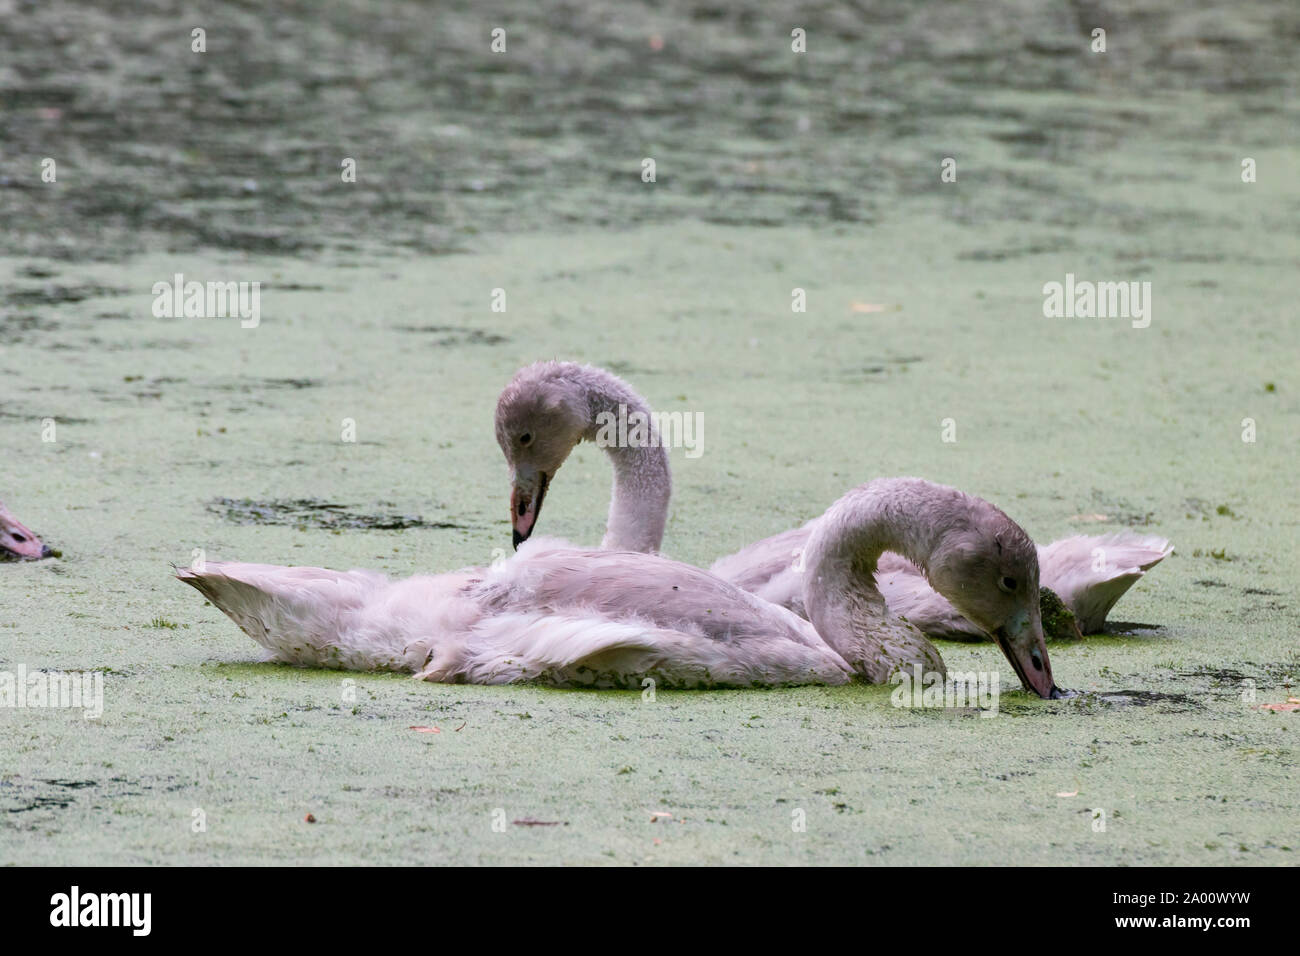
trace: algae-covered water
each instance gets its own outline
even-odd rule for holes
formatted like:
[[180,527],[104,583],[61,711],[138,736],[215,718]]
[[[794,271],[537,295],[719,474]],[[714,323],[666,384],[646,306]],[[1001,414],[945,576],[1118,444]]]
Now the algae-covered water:
[[[850,863],[1293,864],[1300,849],[1297,713],[1266,709],[1298,694],[1300,602],[1297,313],[1300,194],[1294,6],[1251,2],[1193,11],[1171,4],[822,4],[796,24],[777,5],[636,5],[290,4],[273,13],[222,3],[200,24],[179,8],[13,4],[0,37],[0,497],[62,557],[0,567],[0,670],[101,671],[104,712],[0,707],[0,863]],[[1057,682],[1083,693],[1061,702],[1004,692],[997,716],[891,707],[889,687],[640,694],[421,684],[399,676],[299,670],[259,663],[259,648],[170,573],[194,557],[379,569],[395,576],[489,562],[510,547],[507,475],[491,431],[494,398],[519,364],[550,356],[594,362],[622,374],[658,408],[703,415],[703,454],[673,453],[675,495],[664,550],[700,565],[818,513],[850,486],[881,474],[922,474],[994,500],[1039,540],[1128,528],[1168,536],[1178,549],[1118,604],[1114,633],[1051,647]],[[543,531],[592,544],[601,537],[611,475],[600,450],[580,447],[551,486]],[[1151,282],[1151,320],[1044,317],[1044,283],[1078,280]],[[261,282],[260,319],[156,317],[153,285],[185,279]],[[1008,671],[994,645],[942,645],[949,668]],[[1091,22],[1108,30],[1107,53],[1088,52]],[[496,25],[507,28],[507,54],[485,53]],[[790,54],[790,29],[804,25],[809,52]],[[193,26],[207,28],[207,53],[190,52]],[[357,182],[340,181],[341,158],[357,158]],[[57,182],[40,182],[43,157],[57,159]],[[641,182],[642,158],[656,158],[657,183]],[[956,159],[957,181],[939,181],[943,158]]]

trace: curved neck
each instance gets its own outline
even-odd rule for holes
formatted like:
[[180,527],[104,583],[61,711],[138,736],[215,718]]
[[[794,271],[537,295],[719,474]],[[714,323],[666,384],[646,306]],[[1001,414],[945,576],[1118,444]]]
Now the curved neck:
[[589,428],[582,437],[595,443],[608,454],[614,474],[606,533],[602,542],[603,549],[643,552],[657,552],[662,543],[671,495],[671,477],[667,452],[662,445],[650,408],[643,398],[616,376],[603,372],[587,381],[586,397],[590,412]]
[[967,497],[961,493],[917,478],[880,479],[858,487],[841,498],[818,520],[804,555],[804,599],[809,618],[823,639],[861,673],[873,682],[883,682],[900,666],[919,664],[927,671],[944,671],[937,650],[911,625],[890,615],[874,580],[878,559],[885,550],[901,554],[927,573],[930,559],[953,524],[954,505]]

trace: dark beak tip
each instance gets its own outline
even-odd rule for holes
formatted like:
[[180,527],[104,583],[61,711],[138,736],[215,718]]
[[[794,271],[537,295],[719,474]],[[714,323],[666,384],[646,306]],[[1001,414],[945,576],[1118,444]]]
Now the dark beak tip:
[[526,540],[526,536],[521,534],[516,530],[512,530],[513,547],[516,551],[521,543]]

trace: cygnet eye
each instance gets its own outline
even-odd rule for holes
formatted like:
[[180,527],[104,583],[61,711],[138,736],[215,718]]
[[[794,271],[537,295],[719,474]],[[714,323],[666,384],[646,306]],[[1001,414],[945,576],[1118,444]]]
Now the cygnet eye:
[[1017,582],[1015,578],[1008,576],[1003,576],[999,582],[999,586],[1004,592],[1011,593],[1015,591],[1017,587]]
[[530,433],[525,433],[520,436],[519,441],[520,445],[524,446],[528,445],[532,441],[532,437]]

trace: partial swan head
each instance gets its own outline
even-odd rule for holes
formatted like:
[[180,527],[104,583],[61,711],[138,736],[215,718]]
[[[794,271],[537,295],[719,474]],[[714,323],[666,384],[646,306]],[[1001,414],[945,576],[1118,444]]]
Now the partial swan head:
[[49,556],[53,553],[32,531],[22,524],[0,502],[0,560],[38,560]]
[[538,362],[521,369],[501,393],[495,412],[495,432],[498,443],[511,470],[511,518],[514,547],[527,539],[535,527],[550,481],[588,429],[591,416],[589,407],[573,373],[583,368],[572,363]]
[[918,631],[908,647],[898,648],[873,635],[894,639],[900,622],[890,614],[874,580],[881,553],[894,551],[924,570],[935,590],[950,602],[956,610],[996,640],[1025,686],[1045,698],[1058,696],[1040,622],[1038,553],[1029,536],[995,506],[958,490],[916,478],[889,478],[873,480],[848,492],[816,522],[805,552],[804,599],[809,618],[823,639],[874,682],[885,681],[895,667],[926,663],[939,657],[929,642],[920,643]]
[[1036,545],[1016,523],[987,501],[968,497],[971,507],[956,524],[942,535],[928,561],[930,583],[966,618],[993,636],[1025,686],[1045,698],[1058,696],[1042,629],[1039,593],[1039,570]]
[[499,397],[496,415],[496,437],[512,471],[511,518],[515,548],[533,533],[549,483],[574,446],[582,440],[594,441],[610,458],[614,471],[614,486],[602,549],[657,552],[663,537],[671,491],[671,480],[666,449],[657,441],[628,440],[627,422],[652,418],[646,401],[618,377],[601,368],[569,362],[538,362],[520,369]]

